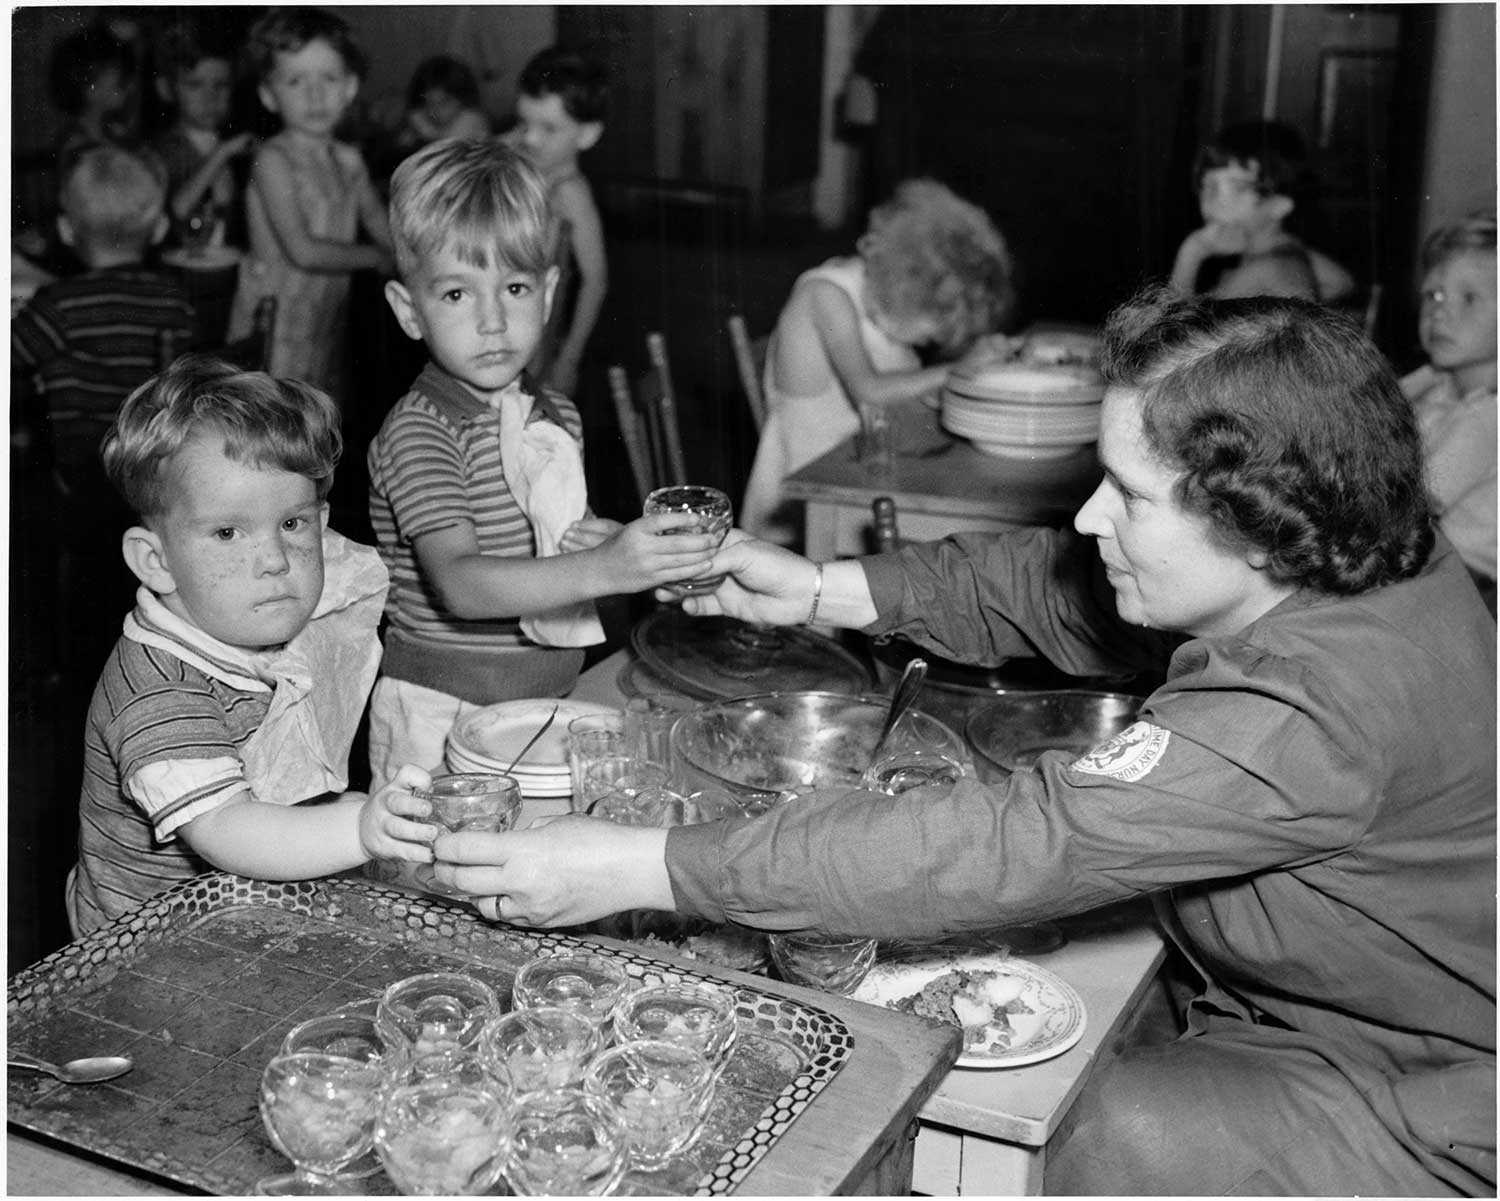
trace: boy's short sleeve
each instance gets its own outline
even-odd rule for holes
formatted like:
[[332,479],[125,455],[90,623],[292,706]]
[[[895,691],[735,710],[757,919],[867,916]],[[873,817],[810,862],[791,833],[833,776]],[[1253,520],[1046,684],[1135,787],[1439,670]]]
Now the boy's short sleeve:
[[408,405],[394,412],[379,438],[371,466],[373,485],[383,492],[389,504],[400,540],[409,544],[422,535],[452,526],[459,521],[475,522],[464,478],[464,450],[454,428],[424,405]]
[[[206,687],[180,683],[174,686],[149,689],[131,697],[105,729],[105,742],[117,764],[126,793],[150,820],[157,840],[166,842],[177,828],[248,788],[240,747],[225,715],[223,702]],[[247,703],[264,705],[265,701],[247,697]]]

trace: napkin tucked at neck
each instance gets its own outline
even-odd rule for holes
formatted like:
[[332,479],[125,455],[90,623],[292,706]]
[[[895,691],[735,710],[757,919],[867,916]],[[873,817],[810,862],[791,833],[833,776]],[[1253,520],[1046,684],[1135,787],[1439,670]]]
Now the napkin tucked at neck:
[[220,642],[170,612],[148,588],[138,590],[136,612],[125,619],[124,637],[158,647],[231,686],[247,692],[272,692],[267,715],[242,748],[246,779],[257,801],[288,805],[346,789],[348,754],[381,658],[378,627],[384,604],[389,575],[377,551],[327,529],[323,530],[324,588],[310,621],[284,648],[254,652]]
[[[534,402],[518,381],[500,393],[497,402],[502,467],[507,484],[534,531],[538,558],[559,554],[561,538],[570,525],[587,515],[587,495],[581,447],[566,430],[548,419],[529,420]],[[603,642],[606,638],[592,601],[584,600],[520,618],[521,629],[533,642],[550,647],[585,647]]]

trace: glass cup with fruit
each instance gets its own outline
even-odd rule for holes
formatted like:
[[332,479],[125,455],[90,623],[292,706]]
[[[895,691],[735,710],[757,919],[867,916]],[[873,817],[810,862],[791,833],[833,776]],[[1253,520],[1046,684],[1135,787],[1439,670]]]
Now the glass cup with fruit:
[[388,1079],[380,1063],[308,1050],[274,1055],[262,1074],[258,1106],[272,1142],[294,1165],[293,1173],[263,1178],[254,1186],[257,1195],[356,1195],[366,1191],[360,1181],[366,1178],[343,1172],[371,1147],[374,1124]]
[[509,1088],[496,1077],[482,1083],[433,1077],[394,1088],[381,1106],[373,1135],[375,1148],[390,1177],[400,1191],[408,1195],[482,1195],[489,1192],[501,1176],[512,1140],[514,1098]]
[[[733,522],[732,504],[728,495],[718,489],[696,485],[675,485],[654,490],[646,497],[643,513],[648,516],[660,513],[680,514],[681,522],[669,528],[665,533],[704,533],[714,535],[717,543],[722,543]],[[670,586],[670,591],[679,596],[711,591],[721,583],[725,576],[720,574],[680,581]]]

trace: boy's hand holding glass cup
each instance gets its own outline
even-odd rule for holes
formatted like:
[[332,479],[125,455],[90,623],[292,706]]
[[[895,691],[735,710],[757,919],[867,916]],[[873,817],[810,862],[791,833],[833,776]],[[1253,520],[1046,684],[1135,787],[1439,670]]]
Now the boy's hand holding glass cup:
[[421,792],[431,784],[429,773],[417,767],[408,765],[401,768],[392,782],[366,799],[361,806],[358,818],[358,833],[362,847],[372,859],[403,860],[420,864],[433,863],[431,844],[443,827],[432,823],[433,809]]

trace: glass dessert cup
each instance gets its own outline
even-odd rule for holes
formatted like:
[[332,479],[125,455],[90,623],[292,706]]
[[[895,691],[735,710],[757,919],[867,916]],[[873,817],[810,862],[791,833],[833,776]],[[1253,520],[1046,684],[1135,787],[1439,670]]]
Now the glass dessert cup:
[[698,1135],[713,1096],[717,1071],[702,1054],[686,1046],[655,1040],[624,1042],[594,1058],[583,1079],[584,1095],[619,1133],[631,1165],[648,1170],[658,1168],[692,1144]]
[[728,1055],[737,1033],[734,996],[728,990],[705,984],[682,982],[644,987],[630,993],[615,1007],[614,1024],[617,1039],[622,1042],[649,1040],[668,1042],[693,1049],[714,1064],[722,1063]]
[[933,785],[952,787],[966,774],[964,764],[952,756],[934,750],[910,749],[884,755],[867,769],[862,778],[862,786],[868,790],[897,795],[915,788]]
[[412,1061],[446,1055],[456,1063],[476,1045],[484,1023],[499,1012],[498,997],[488,985],[462,973],[438,972],[415,975],[390,985],[385,991],[377,1006],[377,1029],[389,1042],[406,1041]]
[[579,951],[539,957],[524,964],[515,976],[513,988],[513,1006],[516,1010],[558,1005],[579,1014],[599,1027],[608,1019],[614,1007],[633,985],[623,966],[609,957],[589,952]]
[[[645,516],[662,513],[680,514],[684,520],[664,533],[705,533],[715,536],[717,546],[722,543],[733,523],[732,504],[727,494],[715,488],[693,485],[677,485],[654,490],[647,496],[643,509]],[[680,597],[713,590],[724,580],[724,574],[683,580],[669,586],[669,590]]]
[[387,1081],[380,1063],[315,1052],[302,1051],[274,1056],[263,1072],[259,1095],[259,1110],[273,1144],[293,1162],[293,1173],[263,1178],[255,1184],[257,1195],[358,1195],[367,1190],[360,1182],[368,1177],[348,1175],[344,1170],[370,1149],[375,1121]]
[[[379,1029],[376,1019],[376,1002],[372,1001],[309,1019],[292,1028],[283,1039],[280,1050],[282,1054],[309,1052],[340,1056],[379,1067],[386,1087],[402,1081],[410,1069],[409,1048],[404,1040],[393,1044]],[[339,1173],[343,1178],[362,1179],[380,1172],[382,1168],[372,1146]]]
[[589,1061],[602,1044],[602,1034],[598,1025],[575,1011],[556,1006],[540,1006],[516,1010],[488,1024],[481,1035],[479,1054],[491,1070],[505,1070],[519,1095],[579,1085]]
[[513,1096],[507,1086],[497,1080],[482,1085],[450,1079],[432,1078],[394,1088],[381,1106],[373,1134],[375,1148],[390,1177],[400,1191],[408,1195],[481,1195],[489,1192],[501,1176],[511,1143]]
[[515,1194],[529,1196],[601,1196],[614,1190],[626,1167],[625,1147],[618,1131],[585,1097],[579,1087],[535,1092],[521,1096],[515,1110],[514,1134],[504,1175]]

